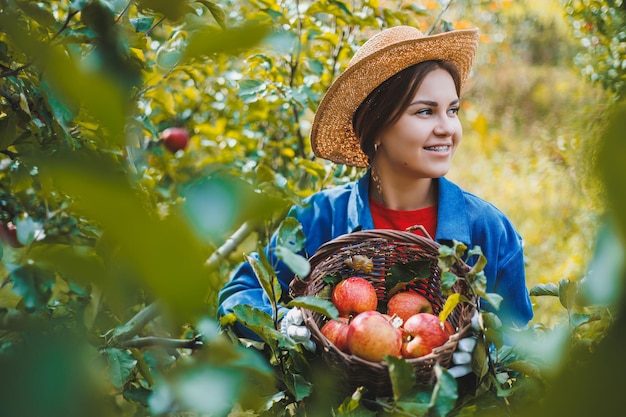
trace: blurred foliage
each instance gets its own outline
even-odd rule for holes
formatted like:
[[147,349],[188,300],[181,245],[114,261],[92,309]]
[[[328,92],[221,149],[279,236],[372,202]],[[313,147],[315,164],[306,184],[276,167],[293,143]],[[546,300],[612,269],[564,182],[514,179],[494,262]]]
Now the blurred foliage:
[[618,99],[626,97],[626,4],[623,0],[589,1],[567,0],[569,1],[561,1],[569,19],[574,35],[580,42],[583,48],[576,56],[576,64],[587,78],[598,83],[616,95]]
[[[367,0],[348,3],[335,0],[279,2],[248,0],[229,0],[218,3],[206,0],[66,0],[54,2],[0,0],[0,369],[0,414],[21,416],[178,415],[188,412],[210,415],[287,415],[298,413],[300,403],[315,406],[310,415],[325,415],[340,403],[337,414],[369,413],[358,393],[347,399],[333,397],[333,385],[321,364],[272,330],[276,321],[267,321],[267,338],[283,344],[269,347],[228,338],[214,321],[216,293],[244,254],[265,243],[290,205],[320,189],[356,178],[362,171],[326,163],[312,157],[308,141],[311,118],[325,90],[363,41],[383,27],[411,23],[426,32],[478,26],[482,39],[476,66],[462,106],[467,136],[450,177],[509,213],[526,239],[529,287],[533,287],[536,316],[520,344],[527,347],[497,361],[508,366],[518,354],[531,359],[497,390],[471,394],[457,415],[504,415],[527,404],[560,404],[571,390],[587,388],[585,375],[600,360],[597,370],[609,369],[620,335],[608,332],[615,317],[624,321],[615,300],[597,294],[619,294],[624,230],[622,143],[619,111],[605,134],[609,111],[624,92],[624,2],[472,0],[440,1]],[[162,145],[161,132],[174,125],[190,133],[189,146],[172,154]],[[583,376],[561,379],[547,399],[537,392],[549,377],[557,377],[561,369]],[[608,200],[620,234],[598,228]],[[613,405],[610,389],[602,391],[606,411]],[[286,249],[282,253],[297,268],[302,266]],[[597,84],[588,84],[579,78],[579,70]]]

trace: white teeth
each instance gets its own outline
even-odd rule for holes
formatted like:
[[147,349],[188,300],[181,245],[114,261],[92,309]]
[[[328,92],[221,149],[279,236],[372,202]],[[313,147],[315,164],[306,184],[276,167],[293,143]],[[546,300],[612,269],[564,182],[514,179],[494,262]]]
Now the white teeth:
[[447,151],[449,148],[449,146],[436,146],[432,147],[427,147],[424,149],[429,150],[438,151],[442,152],[443,151]]

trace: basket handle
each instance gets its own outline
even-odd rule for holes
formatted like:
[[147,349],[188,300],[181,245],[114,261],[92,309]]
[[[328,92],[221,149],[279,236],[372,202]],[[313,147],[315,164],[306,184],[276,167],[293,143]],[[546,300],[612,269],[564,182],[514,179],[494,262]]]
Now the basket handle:
[[409,232],[413,232],[417,230],[419,230],[423,235],[429,239],[434,240],[431,236],[426,230],[423,225],[417,224],[406,228],[405,231]]

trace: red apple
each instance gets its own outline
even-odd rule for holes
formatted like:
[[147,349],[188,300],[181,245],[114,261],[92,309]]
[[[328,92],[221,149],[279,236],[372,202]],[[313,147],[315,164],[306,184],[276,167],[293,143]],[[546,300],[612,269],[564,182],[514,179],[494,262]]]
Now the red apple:
[[181,127],[172,127],[166,129],[161,133],[161,137],[164,145],[170,152],[174,153],[180,150],[185,149],[188,143],[189,139],[189,135],[186,129]]
[[456,331],[454,327],[451,322],[447,321],[445,321],[444,324],[444,328],[448,334],[450,336],[456,333]]
[[448,340],[449,336],[447,332],[444,328],[438,316],[428,313],[419,313],[410,317],[403,325],[403,329],[409,336],[402,346],[402,355],[406,358],[417,358],[431,353],[433,349],[442,345]]
[[10,221],[6,223],[0,221],[0,240],[6,243],[10,246],[14,248],[19,248],[25,246],[17,239],[17,226],[12,222]]
[[382,361],[385,355],[401,356],[402,332],[391,324],[389,320],[382,314],[374,310],[370,310],[358,314],[350,323],[348,331],[347,340],[348,348],[351,353],[363,359],[375,362]]
[[376,310],[378,302],[376,291],[373,285],[367,279],[360,277],[349,277],[336,285],[333,289],[331,296],[331,300],[337,309],[340,316],[347,317],[350,315],[355,315],[365,311]]
[[342,352],[349,353],[347,342],[347,336],[349,327],[348,318],[344,317],[339,317],[338,320],[330,320],[324,324],[321,329],[321,333],[333,344]]
[[392,316],[395,314],[404,321],[408,320],[408,318],[417,313],[433,313],[433,307],[426,297],[414,291],[405,291],[394,294],[389,300],[387,306],[387,313]]

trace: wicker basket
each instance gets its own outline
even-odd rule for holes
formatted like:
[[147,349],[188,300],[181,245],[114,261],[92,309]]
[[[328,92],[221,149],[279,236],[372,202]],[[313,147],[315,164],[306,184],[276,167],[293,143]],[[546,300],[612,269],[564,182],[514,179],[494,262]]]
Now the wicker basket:
[[[430,301],[437,315],[446,303],[441,293],[441,273],[438,266],[439,244],[431,239],[408,231],[380,230],[361,231],[343,235],[321,246],[309,260],[311,267],[310,275],[304,279],[297,277],[291,282],[291,296],[317,295],[327,284],[323,281],[324,277],[338,274],[342,280],[350,276],[360,276],[370,281],[377,290],[380,304],[386,305],[385,277],[392,266],[413,261],[430,260],[430,277],[414,282],[412,287]],[[322,354],[327,363],[338,371],[336,376],[343,379],[342,384],[347,391],[351,391],[363,385],[373,395],[384,396],[392,394],[387,362],[371,362],[343,352],[336,348],[319,330],[329,318],[304,308],[303,315],[306,325],[311,331],[313,339],[322,350]],[[459,340],[470,333],[470,321],[475,309],[471,303],[460,303],[448,318],[457,332],[442,346],[425,356],[407,360],[413,367],[417,382],[424,384],[432,384],[435,379],[433,367],[437,363],[448,368]],[[349,267],[345,261],[356,255],[363,255],[372,260],[371,270],[367,272]],[[476,301],[469,293],[465,281],[459,279],[451,291],[461,293],[472,301]],[[470,267],[461,262],[455,268],[454,273],[463,278]]]

